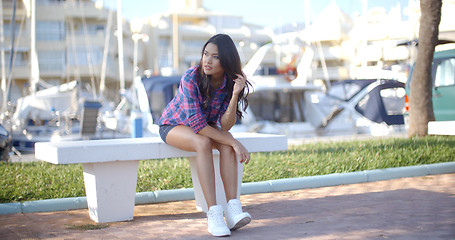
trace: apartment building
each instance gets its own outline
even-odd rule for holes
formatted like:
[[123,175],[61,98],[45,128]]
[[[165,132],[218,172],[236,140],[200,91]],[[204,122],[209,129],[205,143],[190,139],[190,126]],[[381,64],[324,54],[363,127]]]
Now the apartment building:
[[[16,1],[15,6],[13,0],[2,0],[2,6],[3,34],[4,38],[1,44],[5,54],[3,71],[7,77],[3,81],[11,74],[12,82],[11,95],[12,99],[31,93],[30,80],[32,76],[32,65],[33,45],[31,41],[35,41],[36,53],[39,66],[39,79],[43,79],[44,84],[57,85],[76,80],[81,88],[98,94],[104,52],[107,47],[105,86],[111,91],[106,91],[107,95],[115,98],[119,91],[118,68],[118,49],[114,32],[116,27],[112,26],[110,33],[110,41],[106,45],[106,33],[108,17],[115,18],[115,14],[110,15],[108,10],[96,6],[95,2],[88,0],[69,1],[47,0],[36,0],[34,10],[29,1]],[[126,30],[123,35],[126,46],[132,46],[128,24],[124,22]],[[132,67],[126,64],[125,73],[126,79],[131,82],[132,76]],[[126,59],[132,59],[132,48],[125,47],[126,51],[124,55]],[[10,67],[10,55],[13,45],[12,41],[14,37],[14,64]],[[35,90],[41,89],[39,83]],[[34,37],[30,32],[35,31]],[[33,16],[35,19],[33,27]],[[14,32],[11,30],[14,25]]]
[[[273,31],[260,26],[245,23],[241,16],[230,15],[223,13],[208,11],[202,6],[202,0],[189,1],[181,0],[169,0],[169,10],[163,14],[150,18],[144,27],[144,31],[151,36],[149,45],[147,43],[149,62],[146,64],[156,73],[182,73],[190,66],[198,63],[200,59],[202,48],[206,41],[212,36],[218,33],[225,33],[230,35],[237,46],[241,59],[244,64],[250,59],[260,46],[272,41]],[[267,62],[274,64],[274,57],[270,57]]]
[[[265,44],[276,40],[277,33],[265,27],[244,23],[242,17],[218,12],[209,11],[204,8],[202,0],[169,0],[169,8],[166,12],[143,20],[139,29],[132,29],[132,23],[122,19],[123,60],[122,75],[119,70],[119,55],[117,13],[100,5],[102,1],[84,0],[17,0],[14,8],[14,0],[2,0],[0,33],[2,72],[2,89],[5,90],[9,78],[13,79],[12,97],[24,96],[30,92],[32,73],[32,40],[35,40],[36,52],[39,68],[39,78],[52,85],[56,85],[76,80],[80,82],[80,87],[99,94],[101,85],[106,87],[103,94],[108,100],[118,101],[122,86],[129,87],[134,76],[133,65],[137,65],[137,75],[149,74],[164,75],[179,74],[199,61],[202,47],[209,37],[217,33],[228,33],[237,45],[243,64],[247,63],[258,49]],[[412,46],[396,46],[401,42],[417,37],[419,10],[417,1],[410,1],[407,20],[403,22],[400,9],[396,9],[388,13],[379,8],[370,10],[367,14],[353,18],[342,12],[333,1],[311,24],[307,30],[303,26],[295,30],[305,48],[310,41],[314,54],[311,65],[312,74],[308,80],[328,78],[332,80],[352,78],[374,77],[381,73],[380,69],[409,62],[416,55]],[[453,38],[454,29],[451,12],[455,5],[453,0],[444,1],[440,31],[442,37]],[[271,49],[264,58],[260,68],[276,70],[284,55],[276,49]],[[135,32],[148,36],[148,42],[143,38],[136,42],[138,51],[136,57],[134,53],[134,43],[132,37]],[[32,23],[31,2],[35,2],[35,33],[32,39]],[[14,37],[14,65],[10,65],[12,42]]]
[[[35,40],[36,52],[39,68],[39,79],[43,80],[41,84],[57,85],[76,80],[82,89],[99,94],[102,81],[103,62],[105,63],[104,80],[105,89],[102,95],[111,100],[117,101],[122,87],[129,87],[133,78],[133,62],[137,65],[137,75],[141,76],[146,72],[153,74],[180,74],[188,67],[200,61],[201,48],[209,37],[220,32],[230,34],[238,46],[239,52],[244,63],[250,58],[260,46],[272,40],[272,33],[260,26],[248,25],[243,22],[241,17],[207,11],[203,8],[201,0],[193,1],[171,0],[169,10],[157,17],[144,20],[136,30],[132,23],[122,19],[123,47],[123,74],[119,74],[119,55],[117,13],[102,6],[101,1],[81,0],[36,0],[34,15],[29,0],[17,1],[14,7],[14,0],[2,0],[3,40],[1,44],[4,54],[2,86],[6,86],[10,74],[12,82],[11,95],[12,99],[29,94],[31,90],[32,66],[32,40]],[[137,41],[137,56],[134,55],[134,47],[133,34],[139,32],[147,36],[150,41]],[[14,62],[10,69],[10,55],[14,40]],[[35,17],[35,39],[31,37],[33,15]],[[272,55],[269,59],[269,65],[274,63]],[[41,89],[39,83],[35,90]],[[15,31],[11,31],[13,24]]]

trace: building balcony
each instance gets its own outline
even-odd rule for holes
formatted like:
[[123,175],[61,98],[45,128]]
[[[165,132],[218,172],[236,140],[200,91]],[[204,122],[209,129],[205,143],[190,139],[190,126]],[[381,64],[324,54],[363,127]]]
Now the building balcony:
[[14,67],[12,71],[14,80],[15,79],[28,79],[30,78],[30,74],[31,72],[30,67],[26,66],[14,66]]
[[[8,4],[2,3],[3,5],[3,19],[8,19],[9,21],[12,19],[13,11],[13,4]],[[26,13],[25,9],[19,4],[16,5],[16,20],[19,20],[23,18],[23,17]]]

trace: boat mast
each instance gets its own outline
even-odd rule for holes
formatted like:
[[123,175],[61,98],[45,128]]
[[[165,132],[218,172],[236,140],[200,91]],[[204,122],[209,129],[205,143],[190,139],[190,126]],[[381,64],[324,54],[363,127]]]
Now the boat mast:
[[[323,72],[324,79],[326,83],[326,86],[329,88],[331,84],[329,78],[328,71],[321,43],[319,39],[316,39],[312,41],[307,39],[307,43],[311,45],[314,42],[318,51],[319,57],[320,57],[321,65]],[[307,30],[310,29],[312,23],[311,22],[311,15],[310,17],[311,11],[311,5],[309,0],[305,0],[304,3],[304,7],[305,27]]]
[[[6,82],[5,55],[5,49],[2,47],[0,50],[1,72],[1,87],[2,95],[4,96],[6,93]],[[3,4],[0,4],[0,45],[3,46],[4,46],[4,34],[3,15]]]
[[36,5],[35,0],[30,0],[30,21],[31,27],[30,33],[31,43],[30,47],[31,57],[31,75],[30,73],[31,92],[32,96],[36,92],[37,88],[37,84],[39,80],[39,68],[37,55],[36,50]]
[[102,64],[101,69],[100,86],[99,91],[99,95],[103,100],[104,98],[104,92],[106,87],[105,84],[107,61],[109,46],[110,38],[112,23],[112,18],[113,12],[110,8],[109,12],[105,38],[105,42],[104,47]]
[[117,35],[118,45],[119,71],[120,90],[120,94],[122,98],[124,97],[125,93],[125,84],[124,69],[123,48],[123,33],[122,8],[122,4],[121,0],[117,0]]

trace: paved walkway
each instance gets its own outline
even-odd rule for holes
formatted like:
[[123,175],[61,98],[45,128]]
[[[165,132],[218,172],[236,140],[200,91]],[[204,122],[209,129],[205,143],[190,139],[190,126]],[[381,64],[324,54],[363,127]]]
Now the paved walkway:
[[[247,226],[232,233],[230,239],[406,239],[455,239],[455,174],[444,174],[420,177],[406,178],[385,181],[273,193],[245,195],[241,196],[245,209],[253,216],[253,221]],[[88,224],[96,225],[89,218],[87,209],[63,212],[35,213],[0,215],[0,239],[175,239],[214,239],[207,233],[205,214],[195,211],[195,201],[184,201],[135,206],[135,216],[134,221],[110,223],[97,230],[88,230],[72,229]]]

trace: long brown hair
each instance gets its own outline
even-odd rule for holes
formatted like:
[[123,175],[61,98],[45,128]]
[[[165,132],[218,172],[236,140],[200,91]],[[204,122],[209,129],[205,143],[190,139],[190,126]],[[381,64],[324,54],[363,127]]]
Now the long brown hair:
[[[229,101],[232,97],[234,83],[233,79],[237,78],[236,74],[243,75],[240,58],[239,54],[231,37],[225,34],[217,34],[210,38],[205,44],[202,50],[202,55],[199,63],[198,72],[198,83],[200,91],[203,96],[203,107],[207,107],[211,100],[211,94],[213,90],[210,83],[211,76],[204,73],[202,59],[206,46],[210,43],[217,45],[220,63],[224,70],[227,79],[225,88],[228,94]],[[250,87],[252,87],[251,83],[247,79],[244,89],[240,93],[238,97],[237,108],[236,114],[238,119],[242,119],[243,115],[242,109],[244,112],[248,106],[247,96],[248,96]]]

